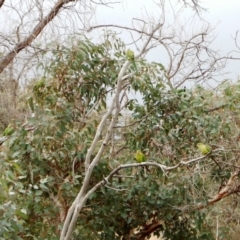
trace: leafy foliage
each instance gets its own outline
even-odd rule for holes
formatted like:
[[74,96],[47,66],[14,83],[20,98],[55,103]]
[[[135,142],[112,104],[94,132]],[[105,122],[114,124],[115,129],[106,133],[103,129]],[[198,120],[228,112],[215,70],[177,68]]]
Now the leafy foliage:
[[[197,164],[194,162],[184,167],[174,169],[168,173],[154,167],[144,168],[127,168],[120,171],[107,185],[91,195],[79,218],[73,239],[92,239],[138,239],[149,236],[153,231],[148,230],[153,226],[157,236],[161,231],[167,239],[213,239],[212,226],[208,221],[207,209],[200,210],[196,208],[197,204],[207,202],[217,190],[220,184],[229,177],[240,149],[237,143],[233,148],[231,142],[239,137],[239,83],[233,86],[224,82],[217,93],[198,87],[191,89],[171,89],[166,78],[164,67],[157,63],[148,63],[145,59],[133,60],[127,74],[133,73],[126,82],[126,92],[132,93],[134,91],[141,94],[143,104],[137,99],[128,100],[126,107],[131,113],[131,123],[124,127],[120,124],[123,117],[119,116],[119,120],[112,138],[99,164],[94,170],[89,189],[95,185],[110,173],[112,169],[121,164],[134,162],[134,153],[141,150],[147,160],[170,166],[176,165],[181,161],[199,156],[196,144],[205,141],[215,149],[220,146],[223,150],[212,153]],[[57,239],[61,226],[69,207],[80,189],[84,176],[84,161],[102,115],[106,109],[107,99],[114,91],[118,73],[127,57],[125,46],[114,34],[108,34],[108,38],[101,44],[94,44],[85,38],[73,42],[67,46],[59,46],[52,52],[51,61],[44,67],[45,75],[35,82],[28,100],[28,104],[34,114],[26,123],[7,135],[9,139],[1,146],[2,150],[0,157],[1,169],[0,187],[2,194],[0,198],[1,225],[0,236],[4,239]],[[104,138],[100,137],[99,146]]]

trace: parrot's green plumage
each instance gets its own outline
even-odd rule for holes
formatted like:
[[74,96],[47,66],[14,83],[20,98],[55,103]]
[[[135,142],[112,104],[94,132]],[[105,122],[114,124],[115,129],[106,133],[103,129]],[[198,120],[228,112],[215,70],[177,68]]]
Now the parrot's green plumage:
[[3,132],[3,136],[9,136],[15,132],[14,128],[10,125],[12,124],[9,124],[7,128],[5,128],[5,130]]
[[133,61],[134,61],[134,52],[133,51],[128,49],[126,52],[126,56],[128,60]]
[[206,144],[200,143],[198,143],[197,146],[199,150],[200,150],[203,155],[205,155],[209,154],[212,150],[210,146]]
[[34,86],[33,90],[34,88],[34,91],[40,90],[38,89],[43,88],[45,87],[45,79],[43,78],[39,80],[39,82],[38,80]]
[[141,150],[137,150],[135,154],[135,157],[136,161],[140,163],[146,161],[146,157],[142,152]]
[[129,62],[130,60],[135,70],[137,70],[137,66],[135,60],[135,56],[134,51],[130,50],[129,48],[126,52],[126,57]]

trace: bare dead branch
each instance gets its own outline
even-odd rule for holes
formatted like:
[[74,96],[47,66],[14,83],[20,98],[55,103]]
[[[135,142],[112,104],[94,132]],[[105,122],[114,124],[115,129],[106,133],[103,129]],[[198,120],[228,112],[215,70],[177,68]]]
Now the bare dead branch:
[[[178,88],[184,84],[187,81],[195,80],[200,81],[211,79],[213,79],[215,75],[221,74],[221,70],[225,67],[228,56],[219,57],[219,53],[210,48],[210,44],[212,43],[212,40],[206,39],[212,30],[207,25],[207,28],[199,33],[194,34],[188,38],[181,39],[175,34],[170,35],[164,32],[164,19],[163,23],[159,24],[159,32],[153,35],[151,39],[156,40],[156,44],[152,45],[155,47],[158,46],[157,43],[162,46],[166,51],[168,55],[169,59],[168,60],[169,64],[166,68],[166,79],[170,88]],[[143,26],[140,28],[124,26],[113,24],[99,25],[93,26],[87,30],[91,31],[95,29],[104,27],[109,28],[119,28],[127,31],[134,32],[138,33],[140,35],[139,39],[142,39],[142,36],[149,36],[149,34],[145,28],[146,24],[143,20]]]
[[219,193],[210,200],[209,199],[209,204],[212,204],[230,195],[231,194],[235,193],[240,191],[240,185],[236,185],[235,182],[236,178],[239,176],[240,172],[239,168],[237,171],[235,171],[229,179],[227,183],[219,192]]
[[58,12],[67,4],[74,1],[75,0],[59,0],[54,6],[47,16],[40,21],[35,27],[29,35],[22,41],[17,44],[12,51],[11,51],[5,56],[1,59],[0,64],[0,73],[2,72],[15,57],[19,52],[31,44],[37,37],[49,22],[53,20],[53,18],[57,16]]
[[217,202],[224,198],[233,194],[238,193],[240,192],[240,185],[236,183],[236,180],[240,173],[240,170],[238,166],[238,169],[232,174],[227,183],[212,199],[208,200],[208,202],[207,203],[203,203],[199,204],[198,205],[193,207],[193,209],[202,209],[210,205],[212,205]]
[[235,45],[237,49],[238,50],[234,50],[232,51],[228,54],[228,58],[231,60],[240,60],[240,57],[236,57],[231,55],[234,54],[238,54],[239,56],[240,52],[240,46],[238,42],[239,40],[239,30],[237,30],[234,37],[233,38]]
[[3,5],[5,0],[0,0],[0,9]]
[[[191,8],[195,11],[196,11],[196,12],[200,17],[200,15],[202,11],[206,11],[207,10],[200,5],[200,1],[196,0],[189,0],[191,1],[186,0],[182,0],[183,2],[185,5],[185,6],[189,6]],[[180,0],[178,0],[180,1],[182,1]]]
[[111,7],[112,4],[116,4],[121,3],[119,1],[115,1],[114,3],[113,1],[107,2],[102,2],[104,1],[97,2],[92,0],[90,1],[97,5],[103,5],[107,7]]

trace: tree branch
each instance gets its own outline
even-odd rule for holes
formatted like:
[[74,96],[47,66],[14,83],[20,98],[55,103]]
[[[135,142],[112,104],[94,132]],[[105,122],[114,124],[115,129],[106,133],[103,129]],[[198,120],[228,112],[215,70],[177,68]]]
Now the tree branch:
[[0,9],[3,5],[5,0],[0,0]]
[[[68,240],[70,239],[76,223],[79,213],[84,206],[89,196],[89,192],[86,192],[89,184],[93,169],[97,165],[100,160],[102,154],[105,149],[110,138],[114,127],[118,118],[119,113],[121,109],[120,106],[120,94],[122,90],[122,84],[124,79],[124,75],[127,71],[128,67],[131,63],[131,61],[127,60],[122,67],[118,75],[117,83],[116,92],[109,109],[103,117],[98,127],[93,141],[87,153],[85,163],[85,177],[83,181],[82,187],[73,203],[69,209],[67,216],[65,220],[63,228],[61,233],[60,240]],[[92,154],[95,149],[106,122],[108,118],[113,112],[114,110],[114,114],[112,120],[108,129],[105,137],[95,157],[91,163],[91,158]],[[136,59],[140,57],[145,53],[154,33],[157,31],[160,26],[158,24],[152,31],[139,54],[135,57]]]
[[19,52],[31,44],[37,37],[49,22],[53,20],[53,19],[59,12],[64,6],[70,2],[72,2],[75,0],[59,0],[54,6],[47,16],[40,21],[35,27],[32,31],[24,40],[20,42],[15,46],[13,50],[12,50],[5,56],[1,59],[0,64],[0,73],[4,72],[3,71],[8,65],[15,57]]
[[[92,172],[95,166],[97,165],[111,135],[112,130],[114,126],[119,113],[120,109],[118,105],[120,92],[122,87],[122,79],[127,69],[130,64],[130,61],[126,61],[119,73],[118,78],[116,92],[115,96],[110,107],[106,113],[103,117],[97,129],[93,142],[88,150],[85,162],[85,168],[86,174],[80,191],[78,195],[72,205],[69,209],[67,216],[65,220],[60,239],[63,240],[67,240],[71,238],[71,235],[75,226],[79,212],[85,204],[87,198],[83,198],[88,187]],[[116,106],[116,111],[109,127],[107,133],[101,146],[97,154],[91,163],[91,156],[96,147],[102,131],[108,118],[113,111]]]

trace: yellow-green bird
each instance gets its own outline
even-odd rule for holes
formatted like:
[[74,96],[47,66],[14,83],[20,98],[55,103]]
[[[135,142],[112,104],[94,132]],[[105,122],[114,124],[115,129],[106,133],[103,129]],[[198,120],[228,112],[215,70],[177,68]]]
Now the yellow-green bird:
[[136,161],[140,163],[146,161],[146,157],[142,152],[141,150],[137,150],[135,154],[135,157]]
[[134,61],[134,57],[135,59],[134,55],[134,51],[133,51],[129,49],[126,51],[126,56],[128,60],[133,61]]
[[12,135],[15,131],[15,130],[10,123],[7,127],[7,129],[6,127],[4,131],[3,132],[3,136],[8,136]]
[[212,150],[212,149],[209,145],[201,143],[198,143],[197,146],[199,150],[200,150],[203,155],[205,155],[209,154]]

